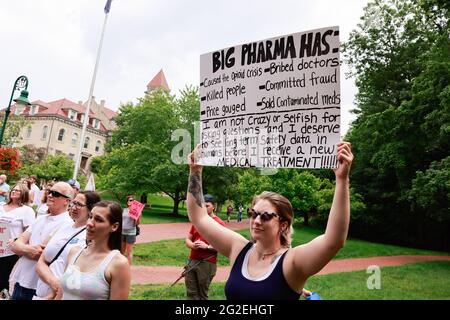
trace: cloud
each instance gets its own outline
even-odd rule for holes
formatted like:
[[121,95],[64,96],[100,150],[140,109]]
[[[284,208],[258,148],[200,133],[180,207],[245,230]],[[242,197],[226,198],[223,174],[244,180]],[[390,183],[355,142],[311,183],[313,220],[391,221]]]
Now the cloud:
[[[357,24],[367,0],[351,1],[318,0],[314,1],[282,0],[278,1],[245,0],[198,0],[194,1],[174,0],[114,0],[108,19],[94,94],[98,100],[105,99],[108,106],[115,110],[123,103],[142,97],[147,84],[162,67],[174,94],[187,85],[199,85],[199,58],[201,54],[235,45],[326,26],[340,25],[341,39],[346,39],[349,33]],[[51,101],[65,97],[74,101],[87,100],[104,17],[103,8],[106,0],[83,0],[71,1],[49,0],[17,0],[0,2],[0,40],[3,45],[0,66],[2,73],[0,80],[0,106],[6,106],[15,79],[22,74],[28,75],[30,81],[29,88],[31,100]],[[356,90],[352,80],[345,80],[342,71],[341,84],[343,107],[352,105]]]

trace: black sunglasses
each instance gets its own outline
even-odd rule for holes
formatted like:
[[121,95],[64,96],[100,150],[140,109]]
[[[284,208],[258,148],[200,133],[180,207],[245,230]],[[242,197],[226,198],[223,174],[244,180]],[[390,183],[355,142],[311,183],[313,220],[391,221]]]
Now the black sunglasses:
[[[256,211],[252,208],[248,208],[247,211],[248,217],[251,218],[256,219],[258,215],[259,217],[260,215],[261,221],[265,222],[270,221],[273,217],[278,216],[280,216],[276,213],[270,213],[266,212],[262,213]],[[281,220],[281,217],[280,218]]]
[[50,195],[54,197],[63,197],[67,199],[71,198],[65,195],[60,193],[60,192],[53,190],[49,190],[48,195]]

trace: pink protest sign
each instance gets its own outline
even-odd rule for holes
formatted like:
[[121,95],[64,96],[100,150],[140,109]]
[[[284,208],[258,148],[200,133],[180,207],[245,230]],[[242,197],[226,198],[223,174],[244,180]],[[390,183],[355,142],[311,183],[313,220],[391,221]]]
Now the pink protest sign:
[[133,200],[129,209],[129,216],[135,220],[139,219],[139,217],[140,217],[144,207],[146,206],[138,201],[134,200]]

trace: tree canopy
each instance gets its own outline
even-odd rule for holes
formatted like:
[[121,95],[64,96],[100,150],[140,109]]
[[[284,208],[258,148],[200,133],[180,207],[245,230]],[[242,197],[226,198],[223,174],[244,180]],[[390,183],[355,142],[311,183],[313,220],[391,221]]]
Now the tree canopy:
[[[358,88],[356,112],[358,116],[346,138],[351,142],[356,156],[351,178],[356,191],[362,195],[367,206],[366,217],[352,229],[360,234],[386,241],[394,241],[398,243],[449,249],[450,245],[446,237],[427,237],[432,225],[436,234],[450,233],[450,224],[435,227],[436,217],[423,204],[434,203],[434,211],[449,208],[449,200],[441,197],[438,205],[435,200],[436,193],[423,192],[419,202],[411,197],[419,192],[419,182],[426,184],[435,174],[437,164],[450,155],[450,44],[449,40],[450,28],[449,6],[447,2],[436,0],[411,1],[407,0],[377,0],[369,3],[357,29],[352,32],[349,41],[343,46],[346,60],[352,68],[351,75],[356,77],[356,84]],[[442,163],[438,172],[449,169]]]

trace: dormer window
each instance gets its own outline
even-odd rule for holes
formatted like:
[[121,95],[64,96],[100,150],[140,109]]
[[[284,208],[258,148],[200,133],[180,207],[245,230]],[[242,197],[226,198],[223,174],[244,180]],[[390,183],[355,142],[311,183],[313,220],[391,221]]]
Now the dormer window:
[[83,114],[81,114],[80,121],[82,123],[84,123],[84,119],[85,115]]
[[16,104],[15,115],[20,115],[22,114],[24,110],[24,106],[19,104]]
[[100,129],[100,122],[99,120],[94,118],[93,121],[93,127],[96,129]]
[[73,110],[69,110],[69,116],[70,120],[76,120],[77,118],[77,112]]
[[31,105],[30,108],[29,115],[34,115],[38,113],[39,109],[40,108],[36,105]]

